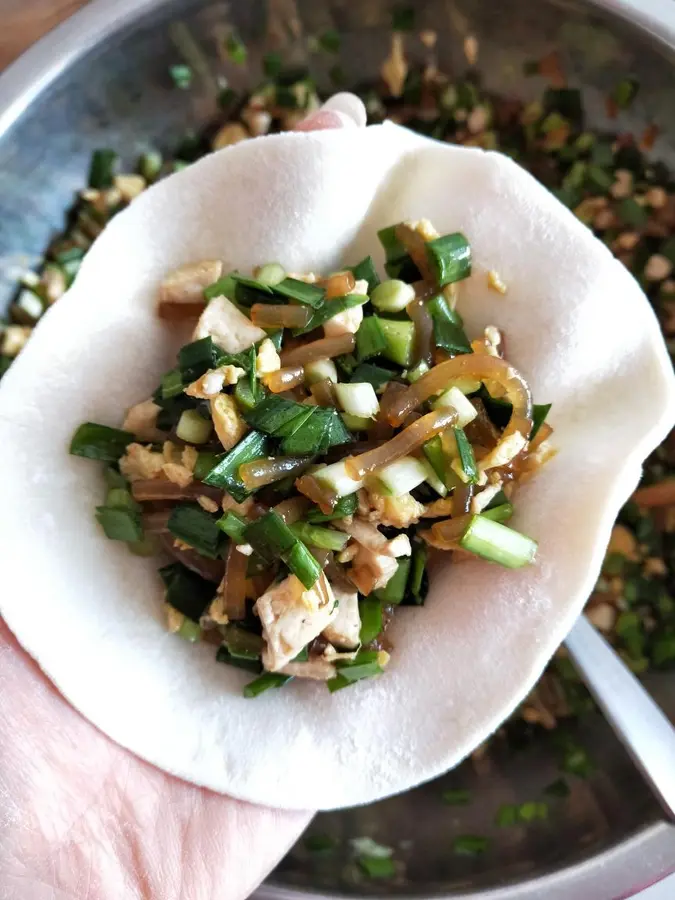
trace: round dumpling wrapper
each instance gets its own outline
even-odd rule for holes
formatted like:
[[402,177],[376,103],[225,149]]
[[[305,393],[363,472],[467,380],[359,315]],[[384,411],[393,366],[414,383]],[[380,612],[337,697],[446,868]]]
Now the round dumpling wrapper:
[[[452,767],[484,740],[522,702],[581,610],[598,574],[614,517],[638,481],[642,462],[673,422],[674,380],[655,317],[637,283],[600,242],[526,172],[499,154],[438,144],[391,124],[367,128],[265,137],[218,152],[149,189],[113,220],[89,252],[73,287],[46,315],[0,386],[0,539],[3,579],[0,610],[21,643],[75,707],[119,744],[174,775],[245,800],[285,808],[330,809],[369,802],[416,785]],[[298,681],[249,701],[241,696],[248,674],[216,663],[212,645],[190,645],[167,632],[156,560],[137,558],[104,537],[93,518],[104,491],[100,467],[68,455],[70,437],[83,420],[119,426],[126,408],[146,398],[175,359],[176,335],[156,317],[157,284],[176,265],[214,257],[243,272],[275,259],[294,272],[328,272],[370,254],[382,265],[376,230],[402,220],[425,217],[442,233],[462,230],[472,245],[474,272],[461,287],[459,308],[472,337],[493,323],[506,334],[509,361],[529,380],[536,402],[551,402],[557,456],[517,492],[513,525],[540,542],[536,564],[513,572],[479,560],[438,568],[425,607],[399,609],[390,632],[394,648],[386,674],[330,695],[323,685]],[[504,297],[488,288],[487,272],[496,271],[509,289]]]

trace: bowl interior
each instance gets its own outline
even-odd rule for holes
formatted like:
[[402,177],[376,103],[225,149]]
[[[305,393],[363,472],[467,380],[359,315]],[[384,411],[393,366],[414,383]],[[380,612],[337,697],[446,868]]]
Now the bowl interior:
[[[216,0],[176,0],[132,14],[107,41],[93,44],[37,97],[0,140],[0,310],[7,305],[15,291],[17,270],[36,263],[85,178],[92,149],[113,146],[129,165],[150,146],[172,151],[187,135],[218,116],[217,73],[226,74],[235,90],[258,82],[262,53],[280,49],[289,61],[305,63],[305,37],[336,27],[344,36],[339,60],[347,85],[374,79],[389,47],[392,3],[378,0],[357,3],[346,0],[249,0],[225,4]],[[494,743],[482,759],[468,762],[438,781],[376,805],[319,816],[309,829],[315,840],[301,840],[271,877],[265,896],[290,896],[297,891],[326,895],[491,896],[492,889],[506,884],[521,885],[511,896],[523,896],[522,883],[580,864],[612,848],[616,884],[626,889],[662,872],[661,860],[625,848],[661,820],[658,807],[601,717],[592,715],[564,730],[584,743],[597,767],[587,779],[573,779],[571,795],[551,802],[548,820],[514,828],[497,828],[493,820],[500,805],[535,800],[556,777],[563,731],[545,735],[520,722],[509,730],[509,739]],[[421,59],[424,49],[416,34],[425,27],[437,31],[439,64],[444,71],[461,75],[467,68],[463,39],[471,35],[478,40],[478,69],[487,88],[534,99],[542,92],[543,80],[523,77],[523,64],[557,49],[571,84],[583,88],[590,128],[617,128],[607,120],[604,99],[609,89],[630,72],[642,85],[626,127],[639,132],[650,121],[661,129],[653,153],[675,164],[675,108],[672,104],[673,57],[667,49],[648,40],[634,27],[583,3],[521,0],[428,0],[409,4],[416,11],[415,31],[407,40],[408,56]],[[364,878],[350,857],[349,840],[366,836],[394,848],[399,872],[393,883]],[[222,35],[233,22],[249,48],[249,65],[241,68],[222,58]],[[479,858],[452,853],[453,839],[464,834],[489,835],[491,848]],[[665,710],[675,717],[675,679],[658,675],[649,684]],[[189,91],[176,90],[167,72],[172,63],[188,61],[199,75]],[[561,893],[540,881],[542,894],[607,898],[609,881],[595,883],[586,871],[583,892]],[[468,788],[472,802],[462,807],[443,803],[443,790]],[[310,64],[318,80],[325,83],[333,59],[313,56]]]

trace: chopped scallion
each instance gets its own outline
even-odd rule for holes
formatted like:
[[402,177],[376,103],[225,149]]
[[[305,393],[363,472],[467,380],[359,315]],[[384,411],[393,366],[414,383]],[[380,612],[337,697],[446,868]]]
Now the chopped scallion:
[[245,535],[245,530],[248,524],[244,518],[235,513],[230,510],[216,522],[217,526],[231,538],[236,544],[243,544],[247,542]]
[[303,522],[297,522],[290,526],[292,531],[299,540],[308,545],[337,552],[343,550],[349,539],[347,534],[328,528],[318,526]]
[[358,360],[361,362],[379,354],[386,350],[387,346],[387,341],[378,317],[373,315],[364,318],[356,333],[356,349]]
[[143,531],[140,514],[138,508],[101,506],[96,508],[96,518],[103,529],[107,539],[128,542],[136,542],[143,539]]
[[385,587],[374,592],[374,596],[377,598],[378,602],[384,605],[399,605],[404,599],[411,566],[411,561],[410,557],[403,557],[397,560],[397,570],[387,583]]
[[93,152],[90,166],[88,182],[90,188],[98,190],[106,189],[112,187],[114,182],[115,169],[118,161],[118,155],[114,150],[106,148],[98,149]]
[[166,591],[166,602],[193,621],[198,622],[208,607],[215,594],[215,585],[202,578],[179,563],[174,563],[160,569],[159,573],[164,583]]
[[361,599],[359,602],[359,609],[361,624],[359,639],[362,645],[366,645],[375,640],[382,630],[383,626],[382,604],[379,598],[375,596],[370,596]]
[[287,278],[280,283],[274,286],[274,292],[281,295],[314,308],[320,307],[324,303],[325,290],[317,285],[310,284],[293,278]]
[[463,428],[459,427],[453,428],[458,454],[458,468],[455,469],[465,483],[474,484],[478,482],[478,470],[474,453],[473,448],[466,435]]
[[351,271],[354,276],[355,280],[366,280],[368,283],[368,289],[369,293],[373,291],[380,282],[372,256],[367,256],[356,265],[351,267]]
[[472,516],[459,542],[461,547],[485,559],[496,562],[508,568],[518,568],[533,562],[537,549],[537,543],[530,538],[508,527],[479,514]]

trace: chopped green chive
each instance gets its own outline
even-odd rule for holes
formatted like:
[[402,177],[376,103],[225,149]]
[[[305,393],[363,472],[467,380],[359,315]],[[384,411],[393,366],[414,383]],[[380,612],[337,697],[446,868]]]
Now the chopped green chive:
[[327,682],[328,690],[334,692],[350,685],[359,680],[379,674],[383,671],[378,662],[378,651],[361,650],[353,660],[341,660],[336,663],[338,675]]
[[620,110],[628,109],[634,99],[639,89],[639,83],[637,79],[632,77],[628,77],[619,81],[612,92],[612,97]]
[[499,523],[505,523],[512,517],[514,509],[512,504],[508,501],[497,506],[486,509],[483,510],[482,515],[486,518]]
[[236,277],[236,273],[229,273],[204,289],[204,298],[208,301],[220,296],[224,296],[231,301],[235,299],[237,282]]
[[168,530],[175,537],[193,547],[198,553],[209,558],[214,559],[218,557],[222,544],[223,535],[215,519],[198,504],[178,504],[172,510],[168,522]]
[[111,149],[104,148],[93,151],[89,172],[88,184],[90,188],[100,190],[112,187],[114,180],[115,170],[118,159],[117,153]]
[[282,282],[274,286],[274,292],[293,300],[312,307],[317,308],[324,303],[325,289],[293,278],[285,278]]
[[377,598],[378,602],[384,605],[399,605],[404,599],[411,566],[411,561],[410,557],[401,557],[397,562],[397,571],[390,579],[385,587],[374,592],[374,596]]
[[373,878],[386,878],[393,877],[396,873],[395,867],[393,861],[389,858],[381,857],[361,856],[358,860],[359,865],[368,877]]
[[275,79],[281,71],[283,64],[281,54],[273,51],[265,54],[262,61],[264,74],[269,78]]
[[303,522],[297,522],[290,526],[292,531],[298,539],[307,545],[336,552],[342,551],[349,540],[349,535],[334,529],[318,526]]
[[471,251],[469,243],[463,234],[457,232],[429,241],[425,244],[428,259],[437,282],[442,287],[448,284],[467,278],[471,272]]
[[308,522],[313,523],[320,523],[342,518],[353,515],[356,511],[358,506],[358,499],[356,494],[352,494],[339,498],[331,513],[325,514],[317,507],[309,511],[306,517]]
[[231,538],[236,544],[243,544],[247,542],[245,535],[245,531],[248,523],[244,518],[231,511],[227,511],[224,516],[217,521],[217,526]]
[[383,625],[382,606],[380,600],[376,597],[372,596],[361,599],[359,603],[360,619],[361,617],[360,641],[362,645],[368,644],[376,638],[382,630]]
[[384,249],[386,258],[385,270],[390,278],[397,279],[410,283],[419,280],[421,276],[419,270],[396,235],[397,226],[393,225],[378,231],[378,237]]
[[228,55],[231,60],[238,65],[242,65],[246,63],[247,59],[247,48],[239,36],[232,31],[227,38],[225,43],[225,47]]
[[458,427],[454,427],[453,430],[457,447],[459,462],[465,483],[474,484],[478,482],[478,470],[474,453],[473,448],[466,435],[463,428]]
[[441,798],[445,804],[452,805],[468,805],[471,799],[470,791],[465,789],[449,789],[442,792]]
[[317,309],[315,309],[308,323],[304,327],[298,328],[293,331],[294,336],[298,336],[309,332],[321,326],[335,316],[349,309],[364,305],[369,301],[366,295],[349,294],[342,297],[334,298]]
[[227,453],[203,479],[203,483],[226,490],[237,502],[243,502],[249,494],[238,474],[239,466],[267,455],[268,449],[268,441],[267,436],[253,429],[234,448]]
[[532,428],[530,434],[529,440],[533,440],[537,434],[541,426],[544,422],[553,404],[548,404],[536,404],[533,406],[532,421]]
[[215,595],[215,585],[202,578],[179,563],[174,563],[160,569],[159,573],[165,586],[166,592],[165,596],[166,602],[193,621],[198,623]]
[[459,855],[474,856],[480,855],[488,851],[490,841],[487,837],[475,835],[463,835],[457,837],[453,842],[453,849],[455,853]]
[[107,539],[128,542],[136,542],[142,540],[143,534],[140,512],[137,508],[112,507],[106,506],[96,507],[96,518],[103,529]]
[[376,391],[390,381],[399,378],[398,373],[375,364],[367,363],[360,363],[351,375],[349,380],[353,383],[370,383]]
[[266,672],[262,675],[246,685],[243,690],[243,697],[250,699],[256,697],[270,689],[280,688],[291,680],[292,676],[283,675],[279,673],[270,672]]
[[321,49],[329,53],[338,53],[341,46],[341,37],[339,32],[333,29],[331,29],[322,33],[318,38],[318,44]]
[[378,286],[380,282],[372,256],[367,256],[356,265],[351,267],[351,271],[354,276],[355,280],[366,280],[368,283],[368,292],[370,293],[374,288]]
[[184,90],[188,89],[191,85],[193,80],[193,72],[191,67],[186,64],[175,64],[169,67],[169,73],[174,84],[178,88]]
[[118,461],[124,454],[128,445],[135,440],[135,436],[129,432],[94,423],[89,422],[79,426],[72,439],[69,450],[70,454],[90,459],[113,463]]
[[360,362],[380,354],[387,349],[388,344],[383,330],[378,317],[373,315],[364,318],[356,334],[356,347],[357,357]]
[[544,794],[554,797],[564,798],[570,795],[570,788],[567,782],[564,778],[558,778],[552,782],[546,787],[544,789]]
[[298,540],[286,556],[284,561],[292,573],[301,581],[305,588],[310,589],[313,587],[322,572],[321,565],[302,542]]

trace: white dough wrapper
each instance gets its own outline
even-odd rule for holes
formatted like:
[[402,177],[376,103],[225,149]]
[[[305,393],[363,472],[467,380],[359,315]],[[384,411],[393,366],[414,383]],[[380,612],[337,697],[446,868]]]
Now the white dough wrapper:
[[[674,377],[654,315],[635,281],[600,242],[530,176],[502,155],[432,143],[394,125],[267,137],[222,150],[150,189],[112,221],[90,251],[75,284],[45,317],[0,386],[0,544],[3,568],[0,610],[14,634],[73,705],[111,738],[170,773],[240,799],[285,808],[329,809],[365,803],[414,786],[451,768],[487,737],[527,694],[578,615],[596,579],[615,515],[638,481],[642,461],[667,432],[674,419]],[[192,646],[166,632],[156,565],[105,539],[93,518],[104,491],[99,465],[67,455],[72,432],[85,419],[118,426],[127,407],[147,397],[172,362],[177,340],[155,314],[157,285],[168,269],[202,258],[219,258],[242,271],[276,259],[290,271],[326,272],[370,254],[383,263],[375,231],[399,220],[428,217],[441,233],[461,229],[471,242],[475,271],[461,289],[460,309],[472,335],[493,323],[506,332],[509,359],[529,380],[537,402],[551,402],[558,456],[518,492],[513,525],[540,541],[535,566],[511,572],[477,560],[437,571],[425,608],[400,610],[390,633],[395,648],[386,674],[330,695],[322,684],[295,682],[250,701],[240,696],[247,674],[215,662],[212,645]],[[509,288],[505,297],[487,288],[487,271],[496,270]]]

